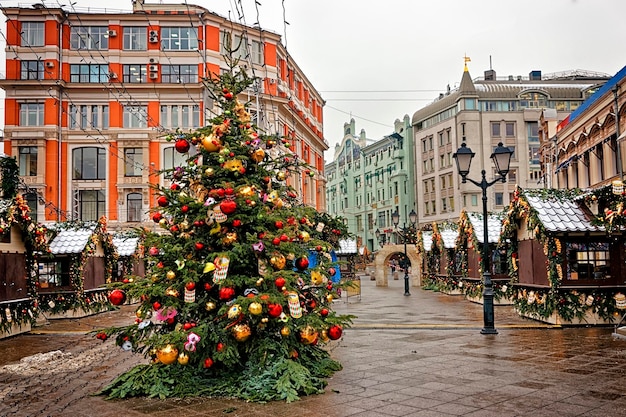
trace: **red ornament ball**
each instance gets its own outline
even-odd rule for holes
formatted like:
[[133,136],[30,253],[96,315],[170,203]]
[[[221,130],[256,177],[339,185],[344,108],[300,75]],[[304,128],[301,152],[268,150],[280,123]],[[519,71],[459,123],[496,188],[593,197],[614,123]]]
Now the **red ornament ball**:
[[118,305],[122,305],[126,300],[126,295],[123,290],[115,289],[109,294],[108,298],[111,303],[112,304],[118,306]]
[[329,328],[327,333],[329,338],[332,340],[336,340],[340,338],[342,335],[342,330],[341,326],[337,325],[334,325]]
[[212,359],[210,358],[206,358],[204,361],[204,368],[210,368],[212,367],[214,363]]
[[223,213],[227,215],[235,212],[237,208],[237,205],[235,201],[231,200],[227,200],[220,203],[220,208]]
[[161,196],[157,198],[157,203],[160,207],[164,207],[168,206],[169,203],[167,197],[165,196]]
[[152,217],[152,220],[156,223],[158,223],[162,218],[162,214],[159,212],[155,212]]
[[283,311],[283,307],[279,304],[271,303],[269,304],[268,305],[268,315],[273,318],[276,318],[280,316]]
[[308,268],[309,264],[309,262],[307,258],[305,257],[300,257],[302,258],[298,258],[295,262],[295,266],[300,270],[304,270]]
[[276,277],[275,283],[276,287],[280,290],[281,289],[285,286],[286,282],[286,280],[282,277],[278,277],[277,279]]
[[187,153],[190,148],[190,144],[187,140],[183,139],[180,139],[175,142],[175,149],[180,153]]

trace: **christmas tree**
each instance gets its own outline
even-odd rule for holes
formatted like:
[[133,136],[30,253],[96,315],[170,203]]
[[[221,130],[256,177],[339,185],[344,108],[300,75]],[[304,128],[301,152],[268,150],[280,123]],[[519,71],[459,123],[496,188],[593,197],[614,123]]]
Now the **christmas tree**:
[[235,397],[253,401],[296,400],[299,396],[322,392],[328,377],[341,368],[324,347],[326,341],[339,339],[353,317],[334,313],[332,303],[340,294],[339,284],[332,281],[338,269],[331,259],[331,251],[348,232],[343,221],[301,204],[295,189],[287,185],[289,176],[296,170],[307,175],[313,175],[307,166],[289,151],[290,142],[285,138],[265,135],[252,123],[247,103],[241,103],[237,98],[254,80],[233,65],[229,72],[206,79],[205,84],[221,111],[207,126],[189,134],[179,132],[168,137],[177,151],[188,156],[186,164],[163,173],[172,181],[169,187],[157,186],[158,206],[151,211],[152,219],[161,226],[161,233],[145,233],[146,277],[115,285],[109,296],[111,303],[119,305],[127,299],[140,300],[135,324],[125,327],[99,330],[97,337],[101,339],[114,338],[123,349],[143,352],[149,359],[149,363],[136,366],[113,381],[100,393],[113,398],[136,396],[180,397],[198,395]]

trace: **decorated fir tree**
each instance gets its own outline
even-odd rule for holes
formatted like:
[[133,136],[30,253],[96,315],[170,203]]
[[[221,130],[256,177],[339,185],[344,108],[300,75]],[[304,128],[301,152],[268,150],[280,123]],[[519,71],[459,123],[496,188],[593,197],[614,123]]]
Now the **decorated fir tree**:
[[144,395],[161,397],[203,395],[236,397],[254,401],[294,400],[303,395],[322,392],[327,378],[341,368],[324,347],[325,342],[339,338],[352,317],[337,315],[331,305],[338,296],[338,284],[332,281],[338,269],[331,261],[331,251],[347,233],[344,223],[301,203],[295,190],[286,183],[294,169],[307,174],[309,169],[291,153],[287,139],[263,135],[252,122],[246,104],[240,102],[237,96],[253,82],[244,72],[233,70],[205,81],[221,112],[207,126],[189,134],[179,133],[170,137],[177,151],[188,156],[187,163],[164,173],[171,181],[170,187],[158,187],[158,206],[151,211],[152,219],[161,226],[162,232],[145,235],[147,271],[145,278],[116,285],[109,298],[114,305],[127,299],[140,300],[136,322],[128,327],[104,329],[97,334],[102,339],[113,336],[123,349],[141,351],[149,357],[149,364],[138,365],[113,381],[102,393],[112,398]]

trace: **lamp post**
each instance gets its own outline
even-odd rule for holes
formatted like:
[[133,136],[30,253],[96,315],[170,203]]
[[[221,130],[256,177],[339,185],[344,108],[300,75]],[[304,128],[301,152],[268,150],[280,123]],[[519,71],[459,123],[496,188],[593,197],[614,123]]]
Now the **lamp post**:
[[[409,263],[407,252],[407,235],[409,230],[406,226],[406,222],[404,222],[402,231],[400,234],[403,240],[404,246],[404,263],[403,268],[405,273],[404,278],[404,296],[410,296],[409,287],[409,275],[408,271]],[[409,219],[411,223],[411,227],[414,226],[417,220],[417,213],[413,209],[409,215]],[[395,228],[397,228],[399,221],[399,214],[397,210],[392,215],[392,222]]]
[[385,245],[386,241],[386,233],[381,233],[379,229],[376,229],[375,234],[376,237],[379,242],[379,244],[381,248]]
[[471,159],[476,155],[462,142],[461,146],[453,156],[456,161],[458,173],[462,178],[462,183],[469,181],[482,189],[483,223],[484,235],[482,255],[483,263],[483,284],[484,282],[483,297],[484,326],[481,332],[483,334],[497,334],[494,324],[494,305],[493,300],[494,296],[489,263],[490,257],[490,250],[488,238],[487,188],[499,181],[506,182],[506,176],[509,170],[510,165],[510,161],[513,151],[499,142],[491,157],[497,172],[500,176],[489,182],[486,179],[486,172],[483,168],[481,172],[482,178],[480,182],[467,178],[470,170]]

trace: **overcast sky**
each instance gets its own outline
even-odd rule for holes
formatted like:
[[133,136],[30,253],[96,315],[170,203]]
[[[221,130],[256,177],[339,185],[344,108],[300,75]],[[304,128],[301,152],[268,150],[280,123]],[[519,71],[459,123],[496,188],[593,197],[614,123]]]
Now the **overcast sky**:
[[[531,70],[541,70],[544,74],[579,69],[614,74],[626,65],[626,31],[623,24],[626,8],[625,0],[439,0],[435,1],[417,0],[246,0],[187,0],[191,4],[196,4],[237,21],[241,15],[237,10],[243,5],[243,23],[253,25],[256,21],[263,28],[280,34],[291,55],[326,101],[324,113],[324,135],[332,147],[325,155],[327,161],[331,159],[334,145],[343,139],[343,124],[354,117],[358,131],[365,129],[368,138],[377,139],[392,132],[394,120],[413,113],[431,102],[449,85],[453,89],[461,80],[465,54],[472,60],[468,64],[472,78],[480,77],[491,66],[499,76],[518,75],[527,76]],[[105,6],[116,9],[131,9],[131,0],[74,0],[77,10]],[[46,1],[50,8],[65,4],[70,11],[69,1]],[[15,1],[1,0],[4,7],[18,5]],[[4,38],[0,36],[0,54],[4,53]],[[4,55],[0,70],[4,74]],[[186,0],[170,1],[179,4]]]

